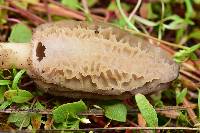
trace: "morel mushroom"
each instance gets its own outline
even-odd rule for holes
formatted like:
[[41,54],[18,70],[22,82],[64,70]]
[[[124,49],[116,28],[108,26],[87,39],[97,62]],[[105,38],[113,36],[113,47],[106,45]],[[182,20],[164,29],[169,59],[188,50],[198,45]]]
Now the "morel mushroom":
[[75,21],[70,20],[44,24],[38,27],[34,32],[32,42],[28,45],[12,43],[4,44],[0,45],[0,54],[1,68],[10,68],[14,65],[18,68],[26,68],[29,76],[30,75],[38,86],[39,88],[48,93],[59,96],[64,96],[78,98],[114,98],[121,99],[139,93],[147,94],[167,87],[178,75],[179,66],[172,60],[168,57],[165,51],[154,45],[150,44],[148,40],[118,28],[109,24],[98,22],[91,23],[87,22]]

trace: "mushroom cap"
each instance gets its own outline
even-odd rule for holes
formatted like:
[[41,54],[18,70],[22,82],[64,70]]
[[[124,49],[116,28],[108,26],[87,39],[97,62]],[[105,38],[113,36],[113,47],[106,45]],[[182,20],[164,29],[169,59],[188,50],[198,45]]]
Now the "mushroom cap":
[[160,48],[154,45],[150,44],[150,42],[142,37],[132,34],[110,24],[99,22],[90,23],[90,22],[67,20],[69,21],[63,21],[44,24],[35,29],[32,42],[33,49],[32,50],[32,65],[29,73],[35,80],[39,87],[43,89],[44,91],[55,95],[59,95],[71,97],[78,97],[95,98],[102,95],[106,96],[120,97],[120,98],[130,96],[139,93],[146,94],[164,88],[172,81],[178,77],[179,66]]

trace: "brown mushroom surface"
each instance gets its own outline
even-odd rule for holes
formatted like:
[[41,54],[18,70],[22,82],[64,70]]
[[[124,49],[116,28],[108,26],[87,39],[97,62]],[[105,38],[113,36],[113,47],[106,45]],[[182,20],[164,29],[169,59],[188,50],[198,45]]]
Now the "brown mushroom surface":
[[[141,37],[135,35],[111,25],[100,22],[96,22],[92,23],[80,21],[74,21],[70,20],[44,24],[36,28],[31,44],[27,45],[19,44],[9,44],[1,45],[2,56],[0,58],[2,61],[6,61],[0,66],[3,68],[8,68],[13,64],[19,68],[26,68],[29,74],[40,88],[46,92],[55,95],[79,98],[124,98],[139,93],[147,94],[167,87],[178,75],[179,66],[171,59],[166,55],[165,51],[149,43],[149,41]],[[10,50],[10,52],[5,53]]]

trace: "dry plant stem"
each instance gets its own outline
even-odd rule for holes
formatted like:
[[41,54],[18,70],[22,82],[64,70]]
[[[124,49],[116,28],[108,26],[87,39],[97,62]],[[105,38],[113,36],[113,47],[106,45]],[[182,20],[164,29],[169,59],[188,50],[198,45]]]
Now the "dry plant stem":
[[46,12],[47,12],[48,22],[51,22],[52,21],[50,12],[49,11],[48,0],[43,0],[43,2],[45,6]]
[[[144,118],[141,114],[142,113],[138,113],[137,115],[138,119],[138,126],[141,127],[146,127],[147,125],[147,124]],[[152,133],[150,131],[146,130],[142,131],[145,133]]]
[[196,90],[199,86],[200,88],[200,85],[199,85],[195,83],[191,80],[185,76],[184,75],[180,75],[179,78],[182,82],[183,85],[189,89],[194,90]]
[[192,91],[188,91],[188,95],[192,98],[194,99],[198,99],[198,94],[197,93]]
[[33,14],[27,10],[25,10],[21,8],[20,8],[13,3],[13,2],[9,0],[9,4],[16,9],[19,14],[27,18],[36,25],[41,24],[46,22],[47,21],[43,19],[34,14]]
[[[197,119],[197,117],[194,111],[192,110],[194,109],[187,108],[187,111],[190,118],[194,125],[198,123],[199,123]],[[186,106],[190,106],[190,102],[185,98],[183,102],[183,105]]]
[[180,73],[181,73],[199,82],[200,82],[200,78],[194,75],[189,72],[182,69],[181,68]]
[[2,9],[9,10],[9,11],[17,13],[30,20],[33,24],[37,26],[37,25],[45,22],[45,20],[43,21],[42,19],[42,21],[39,19],[34,17],[30,17],[30,15],[17,9],[11,7],[3,6],[0,5],[0,9]]
[[[69,9],[60,3],[56,1],[52,0],[48,0],[49,2],[67,11],[69,11],[77,14],[82,16],[84,19],[84,20],[87,18],[85,18],[83,13],[76,10]],[[97,15],[91,14],[92,18],[99,20],[104,20],[104,18]]]
[[138,113],[137,115],[138,119],[138,125],[141,127],[146,127],[146,122],[142,115],[140,114],[142,113]]
[[45,123],[44,129],[46,130],[50,130],[53,124],[53,121],[52,116],[48,115],[47,117],[47,121]]
[[193,72],[198,75],[200,76],[200,71],[198,70],[192,65],[188,63],[181,63],[183,64],[181,65],[189,71]]
[[126,122],[128,122],[131,126],[136,127],[138,127],[138,125],[132,121],[127,119]]
[[[78,14],[71,11],[69,11],[59,7],[60,6],[51,6],[53,7],[48,7],[49,13],[53,14],[54,15],[62,16],[66,17],[70,17],[80,20],[85,20],[85,17],[82,16]],[[31,6],[32,8],[32,9],[42,12],[46,13],[45,5],[41,3],[37,3],[39,4],[35,4]]]
[[55,5],[68,11],[73,12],[83,17],[84,17],[83,13],[76,10],[73,10],[68,8],[62,4],[54,0],[48,0],[49,2]]
[[18,43],[0,43],[0,68],[5,69],[9,69],[13,67],[19,68],[20,69],[24,69],[28,68],[30,61],[31,50],[31,46],[30,44]]
[[179,117],[180,113],[175,110],[170,110],[166,111],[158,111],[159,114],[172,119],[177,119]]
[[101,14],[105,16],[106,16],[106,15],[109,11],[103,8],[95,8],[90,10],[91,12],[92,13],[97,14]]

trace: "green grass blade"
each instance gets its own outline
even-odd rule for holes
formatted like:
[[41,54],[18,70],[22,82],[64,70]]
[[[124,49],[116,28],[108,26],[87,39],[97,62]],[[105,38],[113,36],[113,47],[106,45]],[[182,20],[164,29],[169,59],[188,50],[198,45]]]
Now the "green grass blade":
[[20,70],[15,76],[12,84],[12,89],[18,89],[18,85],[19,81],[24,73],[27,71],[23,69],[24,70]]

